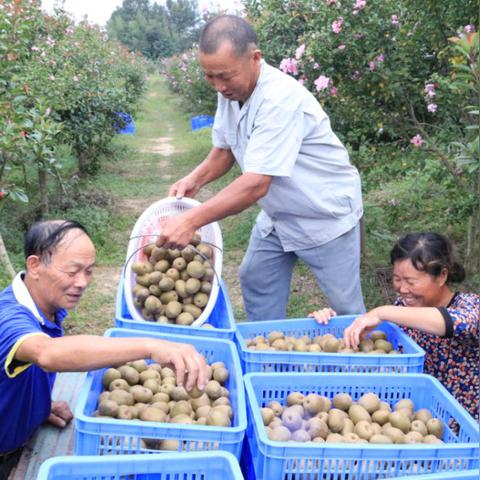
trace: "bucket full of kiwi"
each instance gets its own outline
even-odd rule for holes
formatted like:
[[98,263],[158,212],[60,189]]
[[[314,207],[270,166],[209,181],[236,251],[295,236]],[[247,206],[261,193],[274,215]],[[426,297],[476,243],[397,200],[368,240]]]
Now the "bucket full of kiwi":
[[124,270],[123,269],[125,302],[131,317],[135,320],[177,325],[209,328],[207,321],[214,307],[218,296],[221,277],[223,243],[220,228],[217,222],[205,226],[196,232],[190,243],[183,250],[166,248],[156,246],[155,241],[161,230],[161,220],[167,217],[179,214],[201,204],[195,200],[188,198],[179,199],[168,197],[153,204],[144,211],[135,224],[130,237]]

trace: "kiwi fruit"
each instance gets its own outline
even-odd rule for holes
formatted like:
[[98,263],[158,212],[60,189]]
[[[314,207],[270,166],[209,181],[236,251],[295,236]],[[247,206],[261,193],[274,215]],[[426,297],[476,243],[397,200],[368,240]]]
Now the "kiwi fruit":
[[359,437],[368,440],[370,439],[374,432],[373,431],[372,424],[366,420],[361,420],[355,424],[354,431]]
[[392,439],[388,436],[383,434],[373,434],[369,439],[369,443],[376,444],[390,444],[394,443]]
[[321,396],[317,394],[311,393],[304,397],[303,404],[305,411],[309,414],[313,416],[323,410],[323,406],[324,404],[323,400]]
[[151,407],[147,407],[143,409],[142,409],[139,414],[139,419],[144,420],[142,421],[161,422],[166,422],[167,420],[167,416],[165,412],[161,410]]
[[113,368],[108,368],[103,375],[102,379],[102,383],[104,387],[104,388],[108,388],[111,382],[113,381],[121,378],[121,374],[117,369]]
[[122,365],[118,370],[121,374],[122,378],[126,380],[129,385],[135,385],[139,383],[140,377],[138,371],[134,368],[128,365]]
[[420,420],[425,424],[433,417],[431,413],[428,409],[424,408],[417,410],[414,415],[414,420]]
[[306,430],[302,429],[298,429],[292,433],[290,440],[296,442],[302,442],[302,443],[311,441],[311,437],[309,433]]
[[114,390],[110,393],[109,400],[109,401],[113,401],[117,403],[119,405],[130,405],[128,406],[134,405],[135,401],[133,396],[130,392],[124,391],[126,390],[116,389],[118,390]]
[[396,411],[389,413],[389,421],[392,426],[396,428],[399,428],[402,432],[406,433],[409,432],[411,424],[410,419],[405,415],[401,412]]
[[411,431],[405,434],[405,443],[408,444],[412,444],[423,443],[423,437],[420,432],[415,431]]
[[290,440],[291,436],[290,430],[282,425],[273,428],[268,432],[268,436],[269,440],[274,441],[281,442],[285,442]]
[[331,433],[326,437],[325,442],[330,443],[344,443],[344,439],[343,436],[337,433]]
[[371,414],[379,408],[380,404],[380,400],[377,394],[373,393],[365,393],[365,394],[361,396],[358,400],[358,404],[364,407],[367,411],[367,412]]
[[423,443],[428,444],[443,444],[444,442],[439,438],[434,435],[430,434],[427,434],[423,439]]
[[231,427],[231,421],[229,415],[219,407],[213,407],[209,412],[206,418],[207,425],[214,426],[227,427]]
[[327,423],[317,417],[313,417],[307,421],[306,428],[307,432],[309,433],[311,438],[315,438],[320,437],[324,439],[328,436],[329,430]]
[[144,359],[141,359],[131,362],[131,366],[134,368],[140,373],[148,368],[148,364],[147,363]]
[[272,401],[266,406],[269,408],[273,411],[275,416],[279,416],[282,414],[283,410],[283,406],[277,401]]
[[348,415],[355,425],[356,424],[360,421],[365,420],[371,422],[371,417],[369,413],[363,406],[356,404],[352,404],[348,411]]
[[379,339],[386,340],[387,340],[387,336],[386,333],[381,330],[375,330],[370,333],[370,339],[375,342],[377,340],[381,340]]
[[187,312],[181,312],[176,318],[176,324],[181,325],[188,326],[192,324],[194,322],[195,318],[191,313]]
[[443,434],[444,430],[444,426],[443,421],[437,418],[432,418],[427,421],[426,426],[429,434],[435,435],[437,438],[442,439]]
[[119,389],[127,391],[129,391],[130,387],[128,383],[125,379],[120,378],[113,380],[109,385],[109,390],[112,391]]
[[345,425],[345,413],[344,411],[334,408],[328,412],[328,417],[327,424],[329,428],[332,433],[337,433],[341,432]]
[[352,404],[352,399],[350,395],[346,393],[339,393],[333,397],[332,403],[335,408],[345,411],[349,411],[348,410]]
[[283,425],[287,428],[292,432],[301,428],[303,420],[301,413],[297,410],[290,407],[284,410],[281,417]]
[[390,412],[388,410],[384,409],[379,409],[372,413],[371,418],[372,416],[372,421],[377,423],[382,426],[389,421],[389,416]]
[[98,409],[98,411],[99,415],[109,417],[116,417],[118,412],[119,406],[115,401],[111,400],[104,400],[99,404]]
[[382,430],[383,434],[391,438],[394,444],[401,444],[405,443],[405,435],[402,430],[399,429],[391,426],[386,427],[388,428],[383,428]]
[[121,405],[118,408],[117,417],[118,419],[127,420],[131,420],[135,418],[136,418],[136,411],[135,411],[133,406]]
[[131,393],[133,397],[135,402],[149,403],[152,401],[153,397],[153,392],[149,389],[143,386],[139,385],[135,385],[131,387],[130,392]]
[[292,392],[290,393],[289,393],[286,399],[286,402],[287,406],[291,406],[297,404],[303,405],[304,396],[302,393],[298,392]]

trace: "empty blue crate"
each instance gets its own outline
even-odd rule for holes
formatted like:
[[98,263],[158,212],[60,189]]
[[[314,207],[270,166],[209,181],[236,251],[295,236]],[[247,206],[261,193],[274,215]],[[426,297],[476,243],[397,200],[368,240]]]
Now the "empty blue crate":
[[213,116],[205,115],[197,115],[199,116],[192,117],[191,120],[191,129],[193,130],[197,130],[199,129],[212,127],[214,123],[214,118]]
[[147,456],[120,455],[113,457],[87,456],[82,457],[72,456],[54,457],[44,462],[40,468],[37,480],[100,480],[106,479],[113,480],[171,480],[177,479],[188,480],[242,480],[243,478],[236,459],[229,452],[203,452],[201,453],[176,453],[154,454]]
[[231,303],[224,282],[220,279],[220,285],[217,299],[214,307],[207,320],[214,328],[209,328],[186,326],[171,324],[163,324],[148,320],[141,321],[133,319],[128,309],[125,299],[124,291],[125,285],[123,276],[121,276],[117,291],[115,310],[115,327],[124,328],[160,333],[168,333],[180,335],[186,335],[233,340],[236,327]]
[[480,480],[480,469],[476,468],[478,469],[473,469],[461,471],[447,472],[443,472],[421,475],[416,475],[405,477],[406,476],[392,478],[391,480],[456,480]]
[[247,348],[247,340],[260,335],[266,336],[273,331],[281,331],[287,336],[300,337],[306,335],[312,338],[319,335],[332,334],[338,338],[343,337],[343,332],[357,316],[334,316],[327,325],[319,324],[312,318],[247,322],[237,324],[236,340],[244,373],[259,372],[374,372],[417,373],[423,372],[425,352],[402,330],[397,326],[384,321],[377,329],[384,331],[395,349],[401,349],[402,353],[397,355],[391,354],[378,355],[374,354],[279,351],[258,351]]
[[191,344],[204,356],[209,364],[222,360],[230,373],[226,385],[234,414],[232,427],[217,427],[193,424],[177,424],[96,417],[92,416],[96,408],[99,394],[103,391],[102,379],[105,369],[89,372],[79,396],[75,411],[75,431],[74,450],[76,455],[88,455],[135,454],[158,453],[158,449],[153,448],[157,440],[174,439],[179,440],[179,451],[188,451],[225,450],[240,458],[242,443],[247,426],[245,397],[240,362],[233,342],[227,340],[197,337],[162,334],[117,328],[105,331],[105,337],[118,338],[146,337]]
[[[463,470],[479,468],[479,432],[477,423],[436,379],[426,374],[344,373],[286,373],[282,374],[252,373],[244,376],[247,398],[248,422],[247,437],[256,480],[292,480],[296,479],[329,480],[368,480],[391,479],[397,477],[455,471],[460,479]],[[275,400],[285,406],[287,394],[295,391],[305,394],[314,393],[332,398],[339,393],[349,393],[354,401],[367,392],[373,392],[391,405],[404,398],[412,399],[416,409],[427,408],[433,415],[444,422],[443,444],[391,444],[317,443],[274,442],[268,439],[259,409]]]

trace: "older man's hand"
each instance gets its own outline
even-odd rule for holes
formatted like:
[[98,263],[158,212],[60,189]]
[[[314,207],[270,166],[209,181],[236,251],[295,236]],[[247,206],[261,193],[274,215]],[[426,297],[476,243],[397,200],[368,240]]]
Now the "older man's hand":
[[64,401],[52,401],[51,412],[48,418],[47,417],[47,422],[59,428],[64,428],[73,418],[73,414],[70,409],[68,404]]
[[151,359],[162,365],[170,365],[174,368],[176,375],[177,385],[182,386],[186,380],[185,389],[190,390],[196,385],[200,390],[204,389],[208,381],[207,376],[207,363],[205,359],[191,344],[172,342],[160,340],[154,340],[151,349]]

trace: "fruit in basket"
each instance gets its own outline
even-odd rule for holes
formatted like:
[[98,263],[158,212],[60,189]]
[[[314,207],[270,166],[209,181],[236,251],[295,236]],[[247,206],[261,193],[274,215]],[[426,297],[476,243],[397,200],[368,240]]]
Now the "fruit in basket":
[[347,354],[362,353],[366,353],[378,355],[383,354],[401,354],[402,352],[393,348],[393,344],[387,340],[386,333],[380,330],[373,331],[369,337],[361,341],[358,349],[354,350],[345,346],[343,339],[335,337],[333,334],[329,333],[312,337],[305,335],[298,337],[287,336],[281,331],[274,330],[264,335],[258,335],[252,338],[245,339],[247,348],[254,350],[267,351],[271,350],[282,351],[307,352],[316,353],[322,352]]
[[[415,412],[413,402],[409,399],[400,400],[392,407],[386,402],[381,400],[375,392],[366,392],[354,402],[349,394],[342,392],[337,393],[332,399],[313,393],[304,395],[297,392],[291,392],[286,396],[285,407],[274,400],[261,409],[262,420],[269,439],[280,438],[283,442],[288,437],[279,427],[287,428],[290,433],[289,441],[306,442],[320,442],[371,443],[379,444],[428,443],[442,442],[444,425],[440,419],[434,418],[429,410],[422,408]],[[416,417],[426,417],[428,425]],[[322,408],[318,410],[320,403],[317,399],[322,399]],[[293,397],[296,403],[291,403]],[[410,418],[417,418],[411,422]]]
[[[212,289],[212,284],[214,273],[211,262],[213,255],[213,250],[207,243],[202,243],[200,238],[197,234],[189,245],[182,250],[172,249],[148,245],[143,248],[143,252],[147,258],[146,261],[137,261],[132,264],[132,270],[136,275],[136,283],[132,289],[134,304],[145,320],[154,321],[161,323],[174,323],[186,326],[191,325],[200,315],[208,303]],[[185,311],[190,315],[182,315]]]

